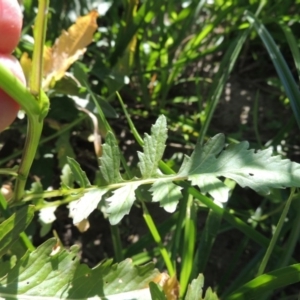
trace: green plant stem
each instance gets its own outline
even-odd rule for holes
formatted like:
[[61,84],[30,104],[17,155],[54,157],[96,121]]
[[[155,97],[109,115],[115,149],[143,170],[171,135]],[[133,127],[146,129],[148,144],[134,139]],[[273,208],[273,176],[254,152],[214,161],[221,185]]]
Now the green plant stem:
[[171,277],[175,275],[175,272],[174,267],[171,261],[170,256],[167,250],[164,246],[162,240],[153,220],[150,214],[149,213],[147,208],[144,202],[140,202],[142,203],[143,211],[143,216],[146,223],[152,235],[154,240],[157,244],[159,248],[161,254],[163,258],[169,274]]
[[213,246],[216,238],[219,232],[220,226],[222,219],[223,215],[217,213],[210,209],[207,217],[203,231],[202,231],[200,239],[198,243],[197,251],[195,255],[195,260],[193,273],[195,277],[200,273],[204,273]]
[[[84,114],[83,115],[79,117],[75,120],[69,124],[66,125],[61,128],[55,133],[47,137],[40,140],[39,145],[39,146],[59,136],[63,133],[69,130],[76,125],[88,117],[86,116],[88,115]],[[0,166],[8,161],[22,154],[24,150],[20,150],[15,152],[1,160],[0,161]]]
[[128,123],[131,130],[138,144],[142,147],[144,145],[144,141],[143,140],[136,129],[134,124],[131,119],[129,114],[121,97],[119,93],[117,92],[116,94],[122,108]]
[[196,239],[196,208],[194,204],[194,200],[192,196],[188,194],[188,199],[187,203],[186,212],[184,232],[184,242],[182,254],[182,265],[180,275],[180,296],[183,297],[185,293],[189,283],[193,267],[194,261],[194,250],[196,242],[195,237]]
[[123,255],[121,239],[120,238],[119,227],[116,225],[110,225],[111,234],[112,240],[115,256],[115,258],[116,262],[120,262],[124,259]]
[[27,179],[32,163],[34,159],[39,142],[41,136],[43,125],[43,120],[40,120],[40,117],[35,115],[28,115],[28,123],[27,134],[25,144],[21,161],[18,172],[18,176],[16,181],[15,192],[13,202],[17,202],[21,200],[24,194],[25,187]]
[[285,246],[285,250],[281,259],[280,260],[279,267],[284,267],[288,265],[291,259],[293,253],[297,244],[300,234],[300,209],[299,205],[300,203],[299,199],[296,199],[298,207],[296,216],[295,216],[290,235],[289,236],[288,240]]
[[275,247],[276,243],[278,239],[286,217],[289,210],[289,208],[293,199],[293,194],[294,196],[295,189],[293,188],[289,197],[287,201],[284,209],[281,215],[277,225],[273,236],[268,247],[264,257],[259,267],[257,275],[258,276],[262,275],[264,273],[266,266]]
[[3,169],[0,169],[0,175],[8,175],[16,177],[18,176],[18,174],[15,168],[7,168]]
[[43,118],[47,115],[49,107],[49,100],[41,88],[42,84],[43,56],[43,51],[45,40],[47,24],[47,16],[49,5],[49,0],[39,0],[38,13],[34,28],[34,36],[35,40],[32,65],[32,72],[30,77],[29,86],[30,91],[38,98],[36,100],[39,105],[39,111],[35,112],[29,109],[26,111],[28,118],[27,134],[25,143],[24,150],[18,172],[13,202],[19,202],[24,195],[27,178],[38,147],[43,127]]
[[43,67],[43,50],[45,41],[47,25],[47,17],[49,5],[49,0],[39,0],[38,11],[37,17],[34,26],[34,41],[35,39],[34,47],[32,65],[32,70],[29,82],[29,88],[32,94],[41,98],[42,77]]
[[263,149],[263,147],[259,133],[258,126],[258,110],[259,94],[259,90],[256,94],[254,101],[253,114],[253,122],[254,130],[257,142],[260,148]]
[[182,198],[179,203],[178,210],[179,215],[176,223],[176,227],[175,232],[172,239],[171,253],[171,257],[172,261],[176,261],[176,260],[178,256],[178,249],[180,249],[180,245],[182,233],[184,228],[186,214],[188,199],[188,194],[184,189],[183,192]]

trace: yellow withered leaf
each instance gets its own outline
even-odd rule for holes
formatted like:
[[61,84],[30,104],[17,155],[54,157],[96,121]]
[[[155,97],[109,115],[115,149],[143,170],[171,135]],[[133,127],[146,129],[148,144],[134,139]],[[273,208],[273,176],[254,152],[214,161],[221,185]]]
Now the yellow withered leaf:
[[60,37],[55,42],[52,48],[45,47],[44,52],[44,65],[43,76],[44,74],[43,89],[48,89],[51,83],[59,80],[63,77],[68,68],[86,51],[86,47],[92,42],[94,33],[97,29],[97,25],[96,21],[98,14],[96,11],[91,11],[90,13],[77,19],[75,24],[72,25],[67,31],[63,31]]
[[30,58],[29,57],[27,52],[24,52],[21,57],[20,59],[20,63],[22,67],[26,80],[27,84],[29,81],[30,75],[30,71],[32,66],[32,62]]
[[160,285],[162,288],[167,300],[175,300],[179,299],[179,283],[175,275],[171,277],[166,273],[160,273],[159,275],[155,277],[152,281]]

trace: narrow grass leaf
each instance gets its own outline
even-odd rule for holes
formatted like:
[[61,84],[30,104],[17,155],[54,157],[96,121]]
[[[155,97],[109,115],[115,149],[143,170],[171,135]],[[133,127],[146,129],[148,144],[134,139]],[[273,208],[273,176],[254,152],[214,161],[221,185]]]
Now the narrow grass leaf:
[[258,33],[264,44],[274,65],[278,75],[281,81],[291,105],[294,114],[297,121],[299,128],[300,126],[300,93],[298,85],[295,81],[287,64],[278,48],[275,43],[272,37],[267,30],[263,24],[250,12],[246,12],[246,16],[249,22],[254,25],[254,27]]
[[225,298],[228,300],[232,300],[237,299],[241,300],[252,299],[259,299],[267,292],[272,292],[280,288],[299,282],[300,270],[300,264],[295,264],[290,266],[283,268],[261,275],[250,281],[245,284],[230,295]]
[[207,99],[209,99],[205,111],[205,115],[206,117],[200,132],[199,137],[199,143],[202,144],[206,135],[208,129],[216,108],[223,91],[228,78],[236,62],[242,48],[250,31],[249,29],[244,31],[241,35],[231,42],[223,58],[218,71],[216,75],[214,76],[212,85]]
[[144,153],[138,152],[138,156],[140,161],[139,166],[143,178],[148,178],[152,176],[156,177],[159,175],[158,170],[158,165],[163,155],[165,148],[165,144],[167,137],[167,127],[166,120],[165,116],[161,115],[151,129],[151,135],[145,134],[143,150],[144,150]]
[[218,234],[222,219],[222,216],[210,209],[208,215],[205,221],[205,225],[201,233],[200,239],[198,239],[196,248],[197,250],[195,256],[195,262],[193,266],[193,274],[205,273],[205,270],[210,257],[212,248]]
[[181,254],[182,260],[180,274],[180,296],[182,297],[186,292],[187,287],[190,280],[194,262],[194,254],[196,242],[196,231],[197,233],[196,224],[196,208],[194,204],[194,199],[192,195],[189,195],[186,210],[184,229],[183,245]]
[[181,191],[182,187],[179,186],[169,181],[162,179],[163,180],[158,180],[154,182],[152,186],[149,190],[152,194],[153,198],[152,199],[153,202],[160,202],[160,206],[164,208],[167,212],[171,213],[175,212],[178,202],[182,196]]
[[120,222],[125,215],[128,214],[136,198],[135,193],[135,191],[139,185],[139,183],[133,182],[127,182],[129,183],[125,186],[120,188],[114,191],[112,196],[106,199],[106,201],[108,205],[107,212],[109,215],[109,220],[111,224],[111,225],[115,225]]
[[294,59],[294,61],[298,75],[299,80],[300,82],[300,53],[297,40],[296,39],[290,27],[287,26],[283,24],[280,24],[281,27],[284,33],[288,43]]
[[[187,188],[189,193],[193,195],[199,204],[199,205],[203,205],[203,204],[220,216],[222,217],[235,228],[240,231],[252,240],[263,247],[268,247],[270,240],[263,235],[247,224],[242,220],[231,213],[227,210],[214,203],[211,199],[205,196],[198,191],[193,187],[189,187],[187,184],[183,183],[183,186]],[[282,249],[276,245],[276,253],[282,253]]]
[[101,157],[100,158],[101,166],[100,164],[100,169],[104,179],[105,179],[108,184],[118,183],[119,182],[123,181],[119,171],[120,169],[120,154],[118,145],[114,136],[111,132],[108,132],[105,143],[102,147],[103,153]]
[[120,31],[116,40],[115,47],[114,51],[110,58],[111,67],[115,65],[126,49],[128,45],[136,33],[139,29],[143,29],[146,24],[151,22],[154,17],[156,16],[156,12],[160,10],[161,3],[153,0],[148,0],[141,5],[134,17],[126,25],[126,34],[124,34],[124,31]]
[[81,187],[87,188],[87,187],[91,186],[91,185],[88,178],[87,178],[86,174],[81,168],[79,164],[75,159],[68,157],[67,156],[67,160],[73,174],[75,180],[80,186]]

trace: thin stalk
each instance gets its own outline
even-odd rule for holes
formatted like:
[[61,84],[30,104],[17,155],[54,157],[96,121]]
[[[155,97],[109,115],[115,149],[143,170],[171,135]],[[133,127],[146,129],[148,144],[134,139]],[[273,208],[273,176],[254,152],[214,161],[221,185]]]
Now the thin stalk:
[[281,215],[277,226],[276,227],[274,234],[271,240],[264,257],[259,267],[257,275],[258,276],[262,275],[264,273],[266,266],[275,247],[276,243],[278,239],[286,217],[289,210],[290,205],[293,199],[293,196],[295,192],[295,189],[293,188],[289,197],[287,201],[284,209]]
[[259,133],[258,126],[258,110],[259,94],[259,90],[256,94],[254,103],[253,112],[253,122],[254,130],[257,142],[260,148],[263,149],[263,147]]
[[172,242],[171,253],[171,257],[172,261],[176,261],[178,254],[178,249],[180,248],[180,244],[182,233],[184,227],[184,223],[186,214],[188,199],[188,194],[187,194],[184,189],[183,193],[182,198],[179,203],[179,207],[178,210],[179,214],[174,235],[172,239],[173,243]]
[[16,177],[18,176],[17,170],[16,172],[15,168],[3,168],[5,169],[0,169],[0,175],[8,175]]
[[34,46],[32,66],[32,72],[30,76],[29,85],[30,92],[34,95],[41,98],[42,77],[43,69],[43,50],[45,42],[47,25],[47,19],[49,4],[49,0],[39,0],[38,11],[37,17],[34,26],[34,39],[35,41]]
[[283,251],[283,255],[281,259],[280,260],[279,267],[284,267],[288,265],[291,259],[293,253],[297,244],[300,234],[300,208],[299,206],[300,202],[298,198],[297,200],[298,204],[297,213],[294,219],[291,232],[289,236],[288,240],[286,244],[285,251]]
[[161,237],[153,220],[150,214],[149,213],[147,208],[143,201],[141,202],[143,209],[143,216],[146,223],[151,233],[154,240],[157,244],[161,254],[163,258],[168,271],[168,273],[171,277],[175,275],[175,272],[174,267],[170,258],[170,256],[167,250],[164,246]]
[[[47,137],[40,140],[39,145],[39,146],[59,136],[65,132],[69,130],[76,125],[82,121],[86,118],[87,118],[87,115],[83,114],[83,115],[77,118],[77,119],[70,123],[66,125],[61,128],[55,133]],[[1,160],[0,161],[0,166],[10,160],[22,154],[24,150],[20,150],[15,152]]]
[[32,72],[29,83],[29,88],[32,94],[36,96],[39,106],[39,112],[35,113],[34,111],[26,111],[28,116],[28,120],[27,133],[24,150],[18,172],[18,177],[16,182],[15,193],[13,202],[17,202],[21,200],[24,194],[27,178],[38,147],[43,127],[43,120],[47,113],[49,108],[49,101],[47,97],[41,89],[42,83],[43,59],[43,51],[45,40],[47,24],[47,16],[49,5],[49,0],[39,0],[38,13],[34,28],[34,36],[35,40],[32,67]]
[[122,245],[120,237],[119,227],[116,225],[110,225],[111,234],[113,246],[115,257],[116,262],[121,262],[124,258],[123,256]]
[[43,120],[40,120],[39,116],[33,115],[28,115],[28,121],[27,134],[25,144],[21,161],[18,171],[18,176],[16,181],[15,192],[13,202],[17,202],[21,200],[24,194],[25,187],[27,179],[32,163],[34,159],[41,135],[43,126]]
[[180,275],[180,295],[182,298],[185,293],[189,283],[193,267],[194,261],[194,252],[196,241],[195,242],[196,236],[196,210],[193,197],[189,194],[188,199],[186,213],[185,221],[184,236],[184,242],[182,256],[182,261],[183,259]]
[[214,243],[219,231],[222,218],[222,214],[218,214],[210,209],[207,218],[205,222],[205,226],[201,235],[200,240],[198,244],[197,251],[195,256],[195,260],[193,273],[195,277],[200,273],[204,273]]
[[116,94],[122,108],[128,123],[131,130],[138,144],[142,147],[144,145],[144,141],[143,140],[139,134],[134,124],[131,119],[129,114],[121,97],[119,93],[117,92]]

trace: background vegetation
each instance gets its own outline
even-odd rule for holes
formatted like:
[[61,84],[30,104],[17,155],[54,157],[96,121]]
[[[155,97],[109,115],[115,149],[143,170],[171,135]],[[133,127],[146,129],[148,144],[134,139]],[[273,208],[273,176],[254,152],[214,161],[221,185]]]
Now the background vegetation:
[[[68,156],[77,160],[91,182],[98,184],[102,179],[98,169],[99,145],[95,141],[97,127],[103,143],[109,128],[115,133],[125,162],[121,171],[125,173],[126,165],[137,176],[138,151],[142,149],[136,136],[143,136],[160,115],[166,115],[168,127],[168,138],[164,158],[165,166],[177,172],[185,154],[190,155],[197,141],[202,144],[217,133],[225,133],[227,143],[236,144],[246,139],[255,150],[271,148],[274,152],[299,163],[299,83],[300,65],[299,41],[300,1],[290,0],[258,1],[254,0],[212,1],[155,0],[75,1],[50,0],[50,5],[46,43],[51,47],[64,29],[68,28],[81,16],[94,9],[99,13],[94,41],[81,58],[69,70],[69,77],[55,83],[48,91],[51,105],[45,123],[37,154],[30,172],[27,189],[35,192],[59,189]],[[180,296],[185,295],[188,284],[202,272],[205,277],[205,285],[211,286],[221,299],[241,299],[228,296],[257,275],[291,265],[300,260],[300,199],[297,189],[293,194],[290,208],[277,238],[275,249],[270,256],[266,268],[261,267],[265,254],[290,195],[290,189],[273,189],[269,195],[261,195],[249,189],[240,187],[231,180],[223,179],[230,190],[229,202],[217,213],[205,202],[206,196],[197,197],[186,187],[175,213],[167,213],[156,203],[151,203],[151,194],[144,189],[139,189],[139,198],[129,214],[117,225],[110,225],[106,215],[99,210],[94,211],[82,228],[74,226],[67,205],[60,205],[55,211],[43,217],[38,211],[26,232],[36,247],[54,235],[66,249],[75,244],[79,244],[81,261],[93,267],[105,258],[113,258],[116,263],[131,257],[134,265],[139,265],[153,260],[157,269],[170,271],[162,251],[167,250],[171,262],[176,262],[175,270],[180,284]],[[19,119],[8,129],[0,135],[0,167],[5,169],[19,163],[26,133],[26,119],[19,113]],[[32,28],[36,14],[37,0],[24,0],[24,22],[22,38],[16,53],[19,58],[25,51],[31,56],[33,51]],[[288,282],[283,287],[276,283],[256,299],[297,299],[299,295],[299,283]],[[9,190],[13,182],[10,177],[2,176],[0,181]],[[15,248],[14,253],[20,257],[25,250]],[[96,122],[87,112],[91,112],[98,118]],[[82,87],[73,84],[78,80]],[[160,237],[155,239],[155,229]]]

